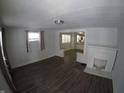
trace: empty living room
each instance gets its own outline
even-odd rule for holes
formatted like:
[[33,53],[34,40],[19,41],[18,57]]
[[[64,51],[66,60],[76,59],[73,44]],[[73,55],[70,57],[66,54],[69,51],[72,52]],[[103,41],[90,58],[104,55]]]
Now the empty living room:
[[124,0],[0,0],[0,93],[124,93],[124,29]]

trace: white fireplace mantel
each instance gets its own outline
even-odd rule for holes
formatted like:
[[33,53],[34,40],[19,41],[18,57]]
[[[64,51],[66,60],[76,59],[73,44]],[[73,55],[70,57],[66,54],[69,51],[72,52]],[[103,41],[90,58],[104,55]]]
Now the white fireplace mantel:
[[[92,45],[88,45],[88,61],[87,66],[85,70],[85,72],[92,74],[93,74],[104,77],[111,78],[111,73],[116,57],[117,49],[115,48],[102,46]],[[94,68],[94,60],[95,58],[103,60],[107,60],[107,63],[104,70],[101,71],[100,69],[100,71]]]
[[107,60],[107,63],[105,69],[106,72],[111,72],[112,70],[113,65],[115,60],[116,54],[117,49],[108,47],[96,46],[88,46],[88,62],[87,67],[93,69],[94,59],[95,58],[106,60]]

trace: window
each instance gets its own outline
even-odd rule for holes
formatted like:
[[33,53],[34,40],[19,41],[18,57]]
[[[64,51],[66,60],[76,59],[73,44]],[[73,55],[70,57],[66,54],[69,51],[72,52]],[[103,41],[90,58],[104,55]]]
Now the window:
[[61,49],[70,48],[71,47],[72,39],[72,35],[73,34],[69,33],[63,32],[65,33],[60,33],[60,47]]
[[[85,32],[61,32],[60,35],[60,48],[63,49],[79,49],[83,48],[84,47],[79,45],[84,45],[85,41]],[[81,47],[82,48],[80,48],[80,47]]]
[[62,35],[62,43],[71,43],[71,35],[63,34]]
[[28,40],[29,42],[40,41],[40,32],[28,32]]
[[83,43],[84,41],[84,36],[79,34],[77,34],[76,41],[77,39],[77,43]]
[[[30,32],[32,31],[26,31],[26,44],[27,52],[29,52],[34,45],[34,44],[38,44],[38,47],[39,45],[41,50],[45,49],[44,35],[44,31]],[[32,43],[32,42],[36,42],[36,43]],[[39,42],[37,42],[37,41],[38,41]],[[33,46],[32,47],[32,45],[33,45]]]

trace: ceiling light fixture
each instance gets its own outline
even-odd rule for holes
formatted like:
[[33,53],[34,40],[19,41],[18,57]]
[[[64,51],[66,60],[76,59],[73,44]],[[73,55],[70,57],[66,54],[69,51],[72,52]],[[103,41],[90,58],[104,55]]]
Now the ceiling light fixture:
[[62,20],[55,20],[54,23],[57,24],[63,24],[65,22]]

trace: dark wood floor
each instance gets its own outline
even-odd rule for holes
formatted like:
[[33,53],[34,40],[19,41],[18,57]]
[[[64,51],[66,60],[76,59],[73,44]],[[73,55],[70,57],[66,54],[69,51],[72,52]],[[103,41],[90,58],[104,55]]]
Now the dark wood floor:
[[16,86],[19,92],[20,93],[113,93],[112,84],[112,80],[99,77],[84,73],[83,71],[85,67],[85,66],[78,63],[64,63],[63,59],[59,57],[54,57],[38,62],[34,63],[29,65],[14,69],[13,71],[13,75]]

